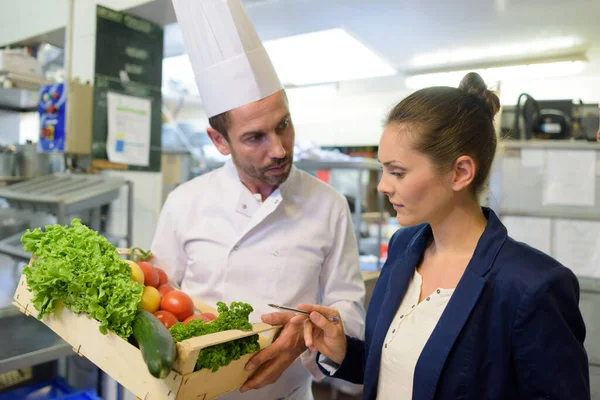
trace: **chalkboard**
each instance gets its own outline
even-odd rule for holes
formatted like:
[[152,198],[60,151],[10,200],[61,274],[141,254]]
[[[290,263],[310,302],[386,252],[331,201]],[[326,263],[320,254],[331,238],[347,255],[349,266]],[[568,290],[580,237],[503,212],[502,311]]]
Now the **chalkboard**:
[[[161,137],[162,121],[161,112],[162,96],[161,92],[163,47],[163,28],[149,21],[97,5],[94,92],[93,126],[91,155],[93,167],[159,172],[161,168]],[[149,166],[145,167],[116,164],[108,162],[106,147],[108,121],[107,116],[107,95],[108,91],[133,96],[151,99],[151,132]]]

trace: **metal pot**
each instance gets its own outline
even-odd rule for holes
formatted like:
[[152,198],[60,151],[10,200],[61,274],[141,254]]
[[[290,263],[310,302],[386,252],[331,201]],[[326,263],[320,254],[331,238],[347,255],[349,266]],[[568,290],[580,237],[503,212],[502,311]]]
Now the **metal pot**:
[[20,176],[24,178],[32,178],[52,174],[58,172],[64,172],[66,169],[64,158],[64,153],[54,152],[38,152],[36,143],[18,146],[22,152],[22,156],[20,160]]
[[22,154],[13,146],[0,146],[0,176],[7,177],[14,177],[20,175]]

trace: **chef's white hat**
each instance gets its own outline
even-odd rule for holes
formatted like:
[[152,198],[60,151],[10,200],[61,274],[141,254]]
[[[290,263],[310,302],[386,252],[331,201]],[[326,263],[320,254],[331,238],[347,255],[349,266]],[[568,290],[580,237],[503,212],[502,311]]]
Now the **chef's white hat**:
[[189,56],[202,102],[209,118],[222,113],[264,98],[282,89],[281,83],[265,50],[240,0],[173,0],[174,8],[184,41],[184,45]]

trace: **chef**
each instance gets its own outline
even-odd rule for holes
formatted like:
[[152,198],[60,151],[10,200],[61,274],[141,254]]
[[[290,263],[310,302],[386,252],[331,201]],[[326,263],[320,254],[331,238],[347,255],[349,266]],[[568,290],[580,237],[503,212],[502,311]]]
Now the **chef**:
[[[162,209],[152,246],[152,252],[171,278],[188,294],[212,305],[218,302],[244,301],[252,305],[251,322],[260,322],[260,315],[275,311],[267,304],[294,306],[299,303],[317,303],[337,308],[343,317],[344,329],[359,337],[363,337],[364,311],[364,285],[359,268],[357,243],[347,202],[343,196],[324,183],[293,166],[294,128],[285,93],[258,35],[239,0],[172,0],[203,104],[211,126],[207,132],[216,147],[222,154],[231,156],[223,167],[182,184],[170,193]],[[223,399],[312,399],[311,376],[322,377],[310,352],[301,347],[286,351],[294,342],[284,330],[277,340],[263,352],[258,365],[248,365],[256,374],[240,389],[225,395]]]

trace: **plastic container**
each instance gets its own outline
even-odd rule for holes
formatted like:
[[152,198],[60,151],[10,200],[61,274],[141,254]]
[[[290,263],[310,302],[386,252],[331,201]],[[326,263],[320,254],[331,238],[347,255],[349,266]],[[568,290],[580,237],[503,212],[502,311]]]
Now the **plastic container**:
[[0,394],[0,400],[103,400],[96,394],[95,390],[79,391],[75,392],[60,376],[48,382],[39,383],[22,387],[9,391]]
[[90,390],[86,391],[76,392],[65,396],[57,398],[57,400],[102,400],[101,398],[97,396],[96,392],[94,390]]

